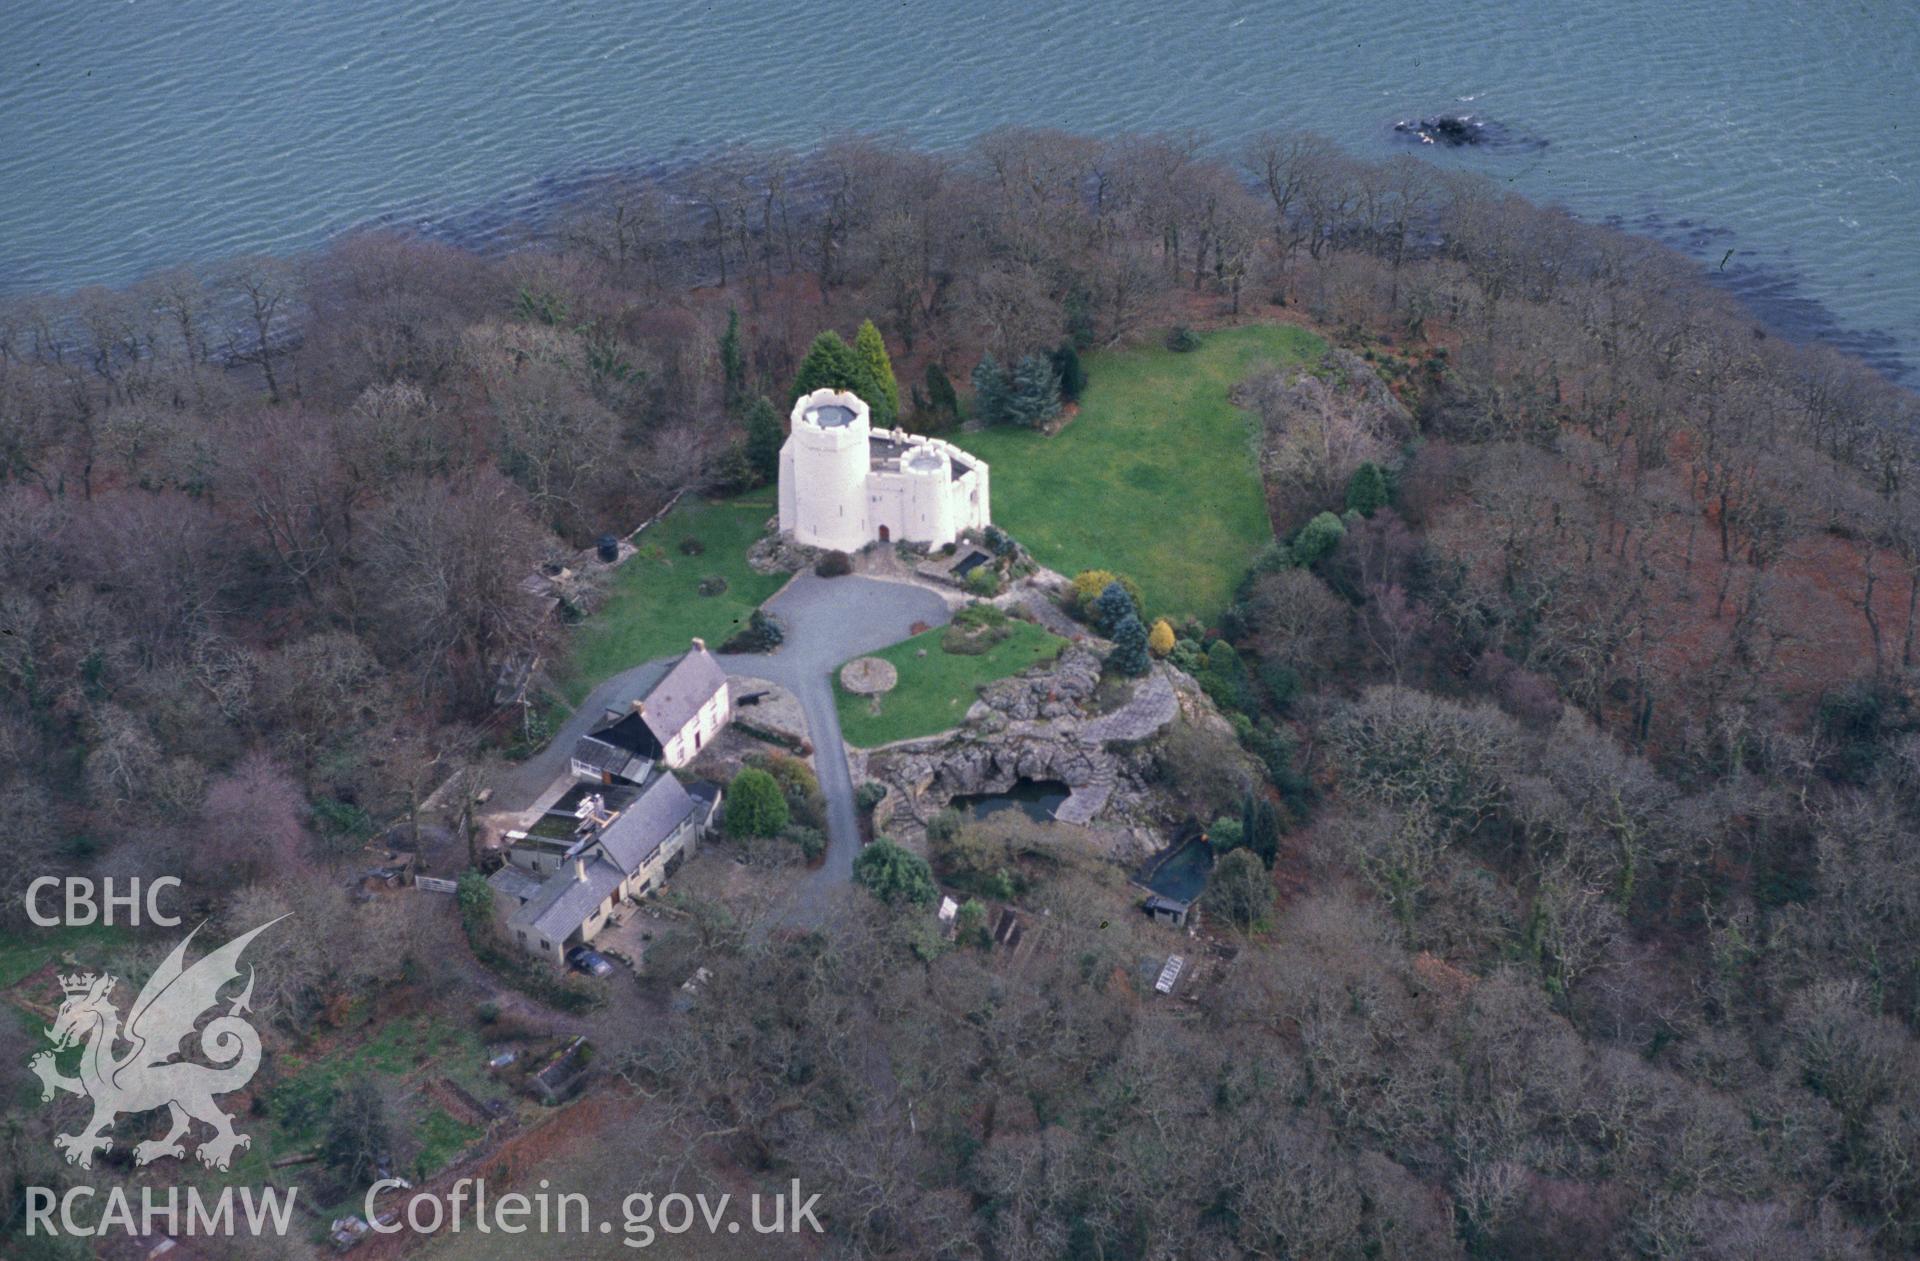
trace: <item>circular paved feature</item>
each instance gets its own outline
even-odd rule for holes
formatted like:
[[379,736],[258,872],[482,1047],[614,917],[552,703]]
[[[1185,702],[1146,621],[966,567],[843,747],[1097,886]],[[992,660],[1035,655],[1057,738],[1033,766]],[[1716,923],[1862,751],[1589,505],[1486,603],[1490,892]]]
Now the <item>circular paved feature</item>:
[[890,663],[878,657],[866,656],[850,661],[841,671],[840,679],[847,691],[857,695],[880,695],[891,691],[898,683],[897,669]]

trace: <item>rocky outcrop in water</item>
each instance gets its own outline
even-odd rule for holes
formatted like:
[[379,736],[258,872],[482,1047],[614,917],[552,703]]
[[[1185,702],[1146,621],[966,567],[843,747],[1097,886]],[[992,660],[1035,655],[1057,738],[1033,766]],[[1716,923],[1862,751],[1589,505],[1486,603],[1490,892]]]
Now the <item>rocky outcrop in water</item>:
[[1395,133],[1412,142],[1449,148],[1483,147],[1489,149],[1516,149],[1537,150],[1546,147],[1546,140],[1517,134],[1502,124],[1467,113],[1456,113],[1401,120],[1393,124]]
[[1486,124],[1467,115],[1436,115],[1419,119],[1398,121],[1395,125],[1395,131],[1424,143],[1452,147],[1466,147],[1486,142]]

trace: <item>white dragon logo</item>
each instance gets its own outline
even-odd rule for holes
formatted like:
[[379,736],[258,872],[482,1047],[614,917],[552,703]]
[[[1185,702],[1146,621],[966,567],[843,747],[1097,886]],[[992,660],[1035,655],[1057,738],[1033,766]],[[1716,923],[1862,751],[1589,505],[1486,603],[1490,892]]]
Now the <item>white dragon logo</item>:
[[[250,1138],[233,1130],[232,1118],[215,1106],[214,1097],[246,1086],[261,1062],[258,1032],[239,1014],[248,1010],[254,986],[251,967],[244,990],[201,1031],[200,1050],[214,1066],[174,1058],[202,1015],[218,1005],[220,989],[240,976],[236,961],[248,943],[278,919],[253,929],[186,967],[184,954],[198,927],[179,943],[143,987],[128,1016],[124,1033],[111,995],[117,981],[112,975],[79,974],[59,978],[66,997],[46,1035],[56,1046],[33,1057],[29,1067],[43,1082],[42,1102],[52,1099],[56,1090],[91,1098],[95,1108],[90,1122],[77,1134],[54,1136],[69,1163],[90,1169],[95,1154],[112,1147],[107,1131],[119,1115],[169,1108],[171,1125],[165,1137],[136,1144],[134,1151],[141,1166],[161,1157],[184,1157],[182,1141],[194,1119],[213,1127],[215,1135],[199,1144],[197,1155],[210,1168],[226,1171],[236,1150],[250,1145]],[[84,1040],[77,1077],[67,1077],[56,1067],[55,1056]],[[116,1057],[116,1046],[123,1041],[130,1049]]]

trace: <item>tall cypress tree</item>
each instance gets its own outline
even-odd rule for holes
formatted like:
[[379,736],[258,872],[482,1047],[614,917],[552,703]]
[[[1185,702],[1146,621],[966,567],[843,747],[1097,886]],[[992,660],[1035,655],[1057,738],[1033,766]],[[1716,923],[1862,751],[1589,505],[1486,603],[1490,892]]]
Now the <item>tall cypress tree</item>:
[[1067,403],[1078,403],[1086,385],[1087,378],[1077,350],[1072,341],[1062,344],[1050,357],[1058,379],[1060,397]]
[[891,428],[898,420],[900,399],[899,389],[884,341],[877,327],[869,319],[863,321],[856,334],[853,349],[866,373],[871,394],[856,390],[868,402],[873,425]]
[[748,405],[745,422],[746,432],[746,452],[749,462],[760,480],[767,482],[775,481],[778,476],[780,451],[784,438],[778,413],[771,401],[761,395]]
[[1370,461],[1360,465],[1352,475],[1346,489],[1345,502],[1348,509],[1359,512],[1362,516],[1370,517],[1388,502],[1389,492],[1385,475],[1379,466]]
[[1280,821],[1273,803],[1263,794],[1256,791],[1248,793],[1243,800],[1242,813],[1243,844],[1255,853],[1267,867],[1271,868],[1277,855],[1280,836]]
[[[797,373],[792,395],[793,400],[820,388],[859,392],[867,379],[857,356],[837,332],[830,329],[822,332],[815,338]],[[871,409],[872,400],[866,399]]]
[[723,403],[730,413],[739,405],[745,390],[745,364],[740,335],[740,324],[737,309],[730,309],[728,322],[719,344],[719,354],[723,378]]
[[935,411],[946,413],[951,420],[959,417],[959,400],[951,379],[940,364],[930,360],[926,366],[924,375],[925,387],[930,408]]

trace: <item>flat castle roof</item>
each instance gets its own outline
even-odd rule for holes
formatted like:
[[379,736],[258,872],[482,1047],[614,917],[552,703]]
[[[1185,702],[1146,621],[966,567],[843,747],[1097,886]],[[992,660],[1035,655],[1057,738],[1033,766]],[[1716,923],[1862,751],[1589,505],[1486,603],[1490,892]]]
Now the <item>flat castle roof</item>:
[[943,461],[947,464],[951,481],[958,481],[975,470],[977,460],[966,452],[950,446],[932,446],[927,438],[917,435],[894,437],[876,434],[869,437],[869,467],[871,472],[900,472],[903,463],[908,467],[925,471],[936,470]]
[[823,428],[832,428],[843,427],[850,424],[856,415],[853,409],[840,404],[827,403],[808,410],[807,418]]

